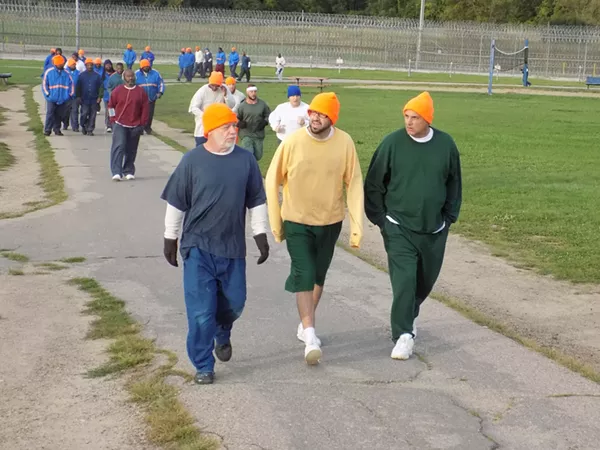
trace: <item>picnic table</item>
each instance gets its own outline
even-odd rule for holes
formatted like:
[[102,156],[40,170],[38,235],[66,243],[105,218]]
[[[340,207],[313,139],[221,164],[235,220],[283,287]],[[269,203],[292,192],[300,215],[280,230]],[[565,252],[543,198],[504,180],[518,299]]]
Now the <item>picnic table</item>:
[[[290,76],[289,79],[296,80],[296,84],[299,86],[313,86],[317,85],[319,87],[321,92],[323,92],[323,88],[330,85],[326,83],[323,83],[330,79],[326,77],[319,77],[297,76]],[[316,83],[318,80],[319,84]]]

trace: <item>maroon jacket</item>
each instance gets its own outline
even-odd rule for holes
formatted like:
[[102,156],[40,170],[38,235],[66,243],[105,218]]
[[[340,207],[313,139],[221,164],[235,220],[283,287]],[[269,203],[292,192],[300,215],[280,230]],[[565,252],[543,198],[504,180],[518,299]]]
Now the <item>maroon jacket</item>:
[[108,108],[115,108],[115,115],[111,118],[111,122],[117,122],[122,125],[130,127],[143,126],[147,124],[149,117],[149,100],[145,91],[142,87],[136,86],[132,89],[125,88],[125,85],[118,85],[112,92],[108,104]]

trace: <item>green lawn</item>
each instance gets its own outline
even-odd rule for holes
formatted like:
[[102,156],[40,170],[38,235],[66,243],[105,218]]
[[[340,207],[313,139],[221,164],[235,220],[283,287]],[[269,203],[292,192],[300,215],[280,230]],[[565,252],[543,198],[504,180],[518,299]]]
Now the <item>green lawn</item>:
[[[600,154],[597,143],[600,138],[600,130],[597,124],[598,108],[596,99],[496,94],[491,98],[484,94],[433,93],[436,111],[434,125],[453,134],[461,152],[464,188],[464,203],[459,222],[452,231],[490,244],[498,255],[510,257],[524,266],[534,267],[542,272],[577,282],[600,282],[600,198],[598,191],[600,184]],[[378,143],[386,134],[401,126],[401,109],[406,100],[418,92],[336,88],[342,107],[339,127],[349,132],[355,140],[363,171]],[[157,108],[157,118],[175,127],[193,131],[193,118],[187,111],[190,99],[198,86],[171,85]],[[285,87],[265,84],[260,86],[259,95],[273,108],[285,99]],[[265,154],[259,165],[265,171],[276,147],[275,135],[269,131],[265,144]],[[317,90],[304,90],[307,103]]]
[[[419,82],[475,83],[480,84],[487,84],[488,76],[455,74],[451,77],[446,73],[412,73],[410,77],[404,72],[377,70],[365,70],[343,69],[339,74],[337,69],[316,69],[288,67],[285,72],[286,77],[298,76],[327,77],[327,78],[390,81]],[[43,62],[39,61],[5,60],[0,59],[0,72],[10,72],[14,75],[9,82],[15,84],[34,84],[39,83]],[[579,87],[586,89],[582,82],[572,81],[560,81],[530,78],[533,86],[556,86]],[[154,67],[160,71],[165,79],[175,79],[178,73],[178,67],[173,64],[163,65],[159,64]],[[252,67],[252,77],[275,77],[274,68],[268,67]],[[521,79],[517,77],[500,77],[499,84],[521,85]],[[113,59],[113,63],[119,62],[117,59]]]

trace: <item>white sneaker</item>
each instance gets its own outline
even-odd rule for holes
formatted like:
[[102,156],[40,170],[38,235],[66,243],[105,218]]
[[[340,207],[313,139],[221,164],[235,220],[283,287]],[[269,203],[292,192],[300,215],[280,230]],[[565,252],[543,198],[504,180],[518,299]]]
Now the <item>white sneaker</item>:
[[414,343],[414,339],[412,335],[407,333],[401,335],[392,351],[391,356],[392,359],[403,360],[409,359],[413,352]]
[[[304,335],[304,331],[302,323],[300,323],[297,330],[297,337],[301,342],[305,342]],[[321,340],[317,337],[315,342],[320,348],[322,345]]]
[[121,175],[117,174],[116,176],[115,174],[112,178],[113,181],[121,181],[122,179]]
[[415,339],[417,336],[417,328],[416,324],[413,324],[413,328],[412,332],[414,336]]
[[128,180],[135,180],[135,176],[131,174],[129,174],[125,176],[125,179]]
[[318,364],[322,356],[322,352],[319,345],[318,345],[313,341],[312,343],[308,343],[305,348],[305,359],[306,363],[310,365],[314,365]]
[[112,128],[108,128],[108,126],[105,130],[105,132],[110,133],[112,133]]

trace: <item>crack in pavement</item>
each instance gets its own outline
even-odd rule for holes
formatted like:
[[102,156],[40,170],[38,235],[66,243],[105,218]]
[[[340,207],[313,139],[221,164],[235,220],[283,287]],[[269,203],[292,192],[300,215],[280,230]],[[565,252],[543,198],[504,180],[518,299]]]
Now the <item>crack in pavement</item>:
[[476,411],[468,408],[462,405],[454,398],[450,395],[445,394],[452,404],[458,408],[463,410],[468,414],[478,419],[479,425],[478,432],[489,441],[490,441],[491,445],[488,450],[498,450],[501,448],[500,444],[488,435],[484,430],[484,425],[485,419]]

